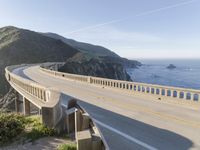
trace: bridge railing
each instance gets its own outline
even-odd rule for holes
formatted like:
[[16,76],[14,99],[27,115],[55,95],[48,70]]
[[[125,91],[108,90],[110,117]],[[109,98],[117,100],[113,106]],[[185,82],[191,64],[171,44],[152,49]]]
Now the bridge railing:
[[20,88],[25,92],[33,96],[34,97],[35,97],[41,101],[44,102],[48,101],[48,99],[46,95],[46,87],[40,85],[35,82],[32,81],[21,77],[11,72],[12,68],[13,70],[13,65],[11,69],[11,67],[7,67],[5,70],[6,77],[8,82],[9,82]]
[[168,86],[164,86],[152,84],[141,83],[137,82],[133,82],[117,80],[102,78],[89,76],[79,75],[67,73],[60,72],[47,69],[49,67],[40,69],[47,73],[48,73],[55,76],[60,77],[77,81],[86,82],[90,84],[97,85],[104,87],[106,87],[123,90],[128,91],[135,93],[138,93],[144,95],[150,95],[155,96],[159,99],[166,98],[175,99],[184,100],[188,102],[200,102],[200,90],[191,89],[174,87]]
[[17,65],[15,66],[9,66],[5,68],[5,75],[7,80],[13,88],[17,91],[24,97],[29,101],[41,109],[42,115],[42,122],[46,125],[50,127],[55,127],[62,117],[60,105],[60,93],[39,84],[29,79],[24,78],[14,73],[13,72],[14,69],[22,67],[26,67],[26,65]]
[[[38,102],[33,102],[38,100],[42,102],[37,105],[41,110],[42,120],[43,124],[47,125],[49,127],[53,127],[57,129],[59,131],[63,130],[63,126],[65,126],[65,121],[62,120],[66,117],[65,115],[63,107],[62,101],[67,101],[68,106],[73,105],[70,103],[73,103],[73,98],[69,97],[69,95],[67,99],[65,95],[64,98],[62,93],[53,89],[50,89],[35,82],[29,79],[24,78],[14,73],[13,72],[14,69],[22,67],[26,67],[26,65],[17,65],[15,66],[10,66],[5,68],[5,75],[7,80],[16,91],[23,94],[22,96],[29,95],[33,96],[32,97],[28,96],[30,98],[28,100],[35,104]],[[75,120],[71,119],[69,124],[73,124],[73,121],[75,121],[76,126],[73,128],[78,128],[78,130],[76,130],[77,139],[77,145],[79,150],[86,150],[85,145],[86,144],[91,150],[95,150],[97,149],[102,150],[109,149],[104,138],[93,120],[89,115],[84,115],[88,113],[82,108],[82,107],[77,104],[76,103],[77,110],[78,111],[74,113],[78,115],[74,118],[79,118]],[[77,75],[73,76],[70,75],[65,77],[72,79],[80,81],[85,81]],[[54,72],[45,69],[46,72],[55,75],[56,72]],[[56,68],[58,67],[53,67],[51,63],[51,68]],[[60,66],[62,64],[56,64]],[[89,133],[89,137],[87,133],[87,131]],[[78,136],[82,136],[81,138]],[[76,113],[79,112],[78,114]]]
[[114,80],[91,77],[91,84],[94,84],[108,87],[120,89],[130,91],[146,94],[148,94],[155,95],[159,97],[165,97],[178,99],[182,99],[190,101],[199,102],[200,94],[200,90],[190,89],[174,87],[157,85],[152,84],[148,84],[135,82],[131,82]]

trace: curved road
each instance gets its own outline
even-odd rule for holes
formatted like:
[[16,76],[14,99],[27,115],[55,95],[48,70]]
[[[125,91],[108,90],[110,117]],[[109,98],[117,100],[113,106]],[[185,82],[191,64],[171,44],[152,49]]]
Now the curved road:
[[155,100],[151,100],[146,98],[139,98],[133,94],[114,89],[104,88],[75,81],[60,78],[49,75],[39,70],[39,66],[32,66],[30,67],[26,67],[15,69],[13,72],[25,78],[32,80],[48,87],[52,87],[56,88],[62,92],[75,98],[80,100],[77,102],[94,118],[98,126],[105,138],[111,150],[189,150],[187,149],[196,150],[200,150],[200,108],[196,107],[192,107],[163,102]]

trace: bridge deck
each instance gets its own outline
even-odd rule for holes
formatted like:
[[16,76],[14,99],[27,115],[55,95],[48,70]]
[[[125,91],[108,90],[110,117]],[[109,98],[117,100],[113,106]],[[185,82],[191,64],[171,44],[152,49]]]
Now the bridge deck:
[[177,150],[200,149],[200,110],[199,106],[196,107],[180,105],[171,103],[164,103],[157,100],[149,99],[146,97],[139,98],[133,94],[119,90],[115,90],[107,88],[98,87],[96,86],[69,80],[58,78],[48,75],[40,70],[38,66],[32,66],[34,67],[20,68],[14,71],[15,73],[49,87],[54,87],[65,93],[78,99],[80,99],[79,104],[84,107],[91,116],[95,119],[109,146],[113,150],[117,150],[148,149]]

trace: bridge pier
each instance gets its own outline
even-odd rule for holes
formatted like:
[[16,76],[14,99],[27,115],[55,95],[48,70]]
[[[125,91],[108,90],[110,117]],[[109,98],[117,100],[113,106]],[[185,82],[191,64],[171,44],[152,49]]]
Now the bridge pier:
[[42,115],[42,111],[39,107],[38,111],[38,115]]
[[15,111],[18,113],[20,111],[19,108],[20,110],[19,105],[20,105],[19,94],[17,92],[15,102]]
[[23,103],[24,115],[26,116],[30,115],[30,101],[28,100],[24,97],[23,98]]
[[65,119],[67,131],[68,134],[75,132],[75,108],[70,108],[72,109],[67,109],[69,110],[65,111],[66,116]]

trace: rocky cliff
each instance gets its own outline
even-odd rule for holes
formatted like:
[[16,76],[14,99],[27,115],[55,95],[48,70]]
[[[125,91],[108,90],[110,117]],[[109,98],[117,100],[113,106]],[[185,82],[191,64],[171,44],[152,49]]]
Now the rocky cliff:
[[59,71],[64,72],[66,72],[76,74],[86,75],[98,77],[108,78],[112,79],[125,80],[130,81],[131,79],[129,75],[127,73],[122,63],[117,62],[113,61],[109,58],[111,57],[104,57],[92,58],[88,59],[85,55],[78,53],[80,54],[77,54],[73,57],[67,60],[67,61],[64,66],[59,69]]

